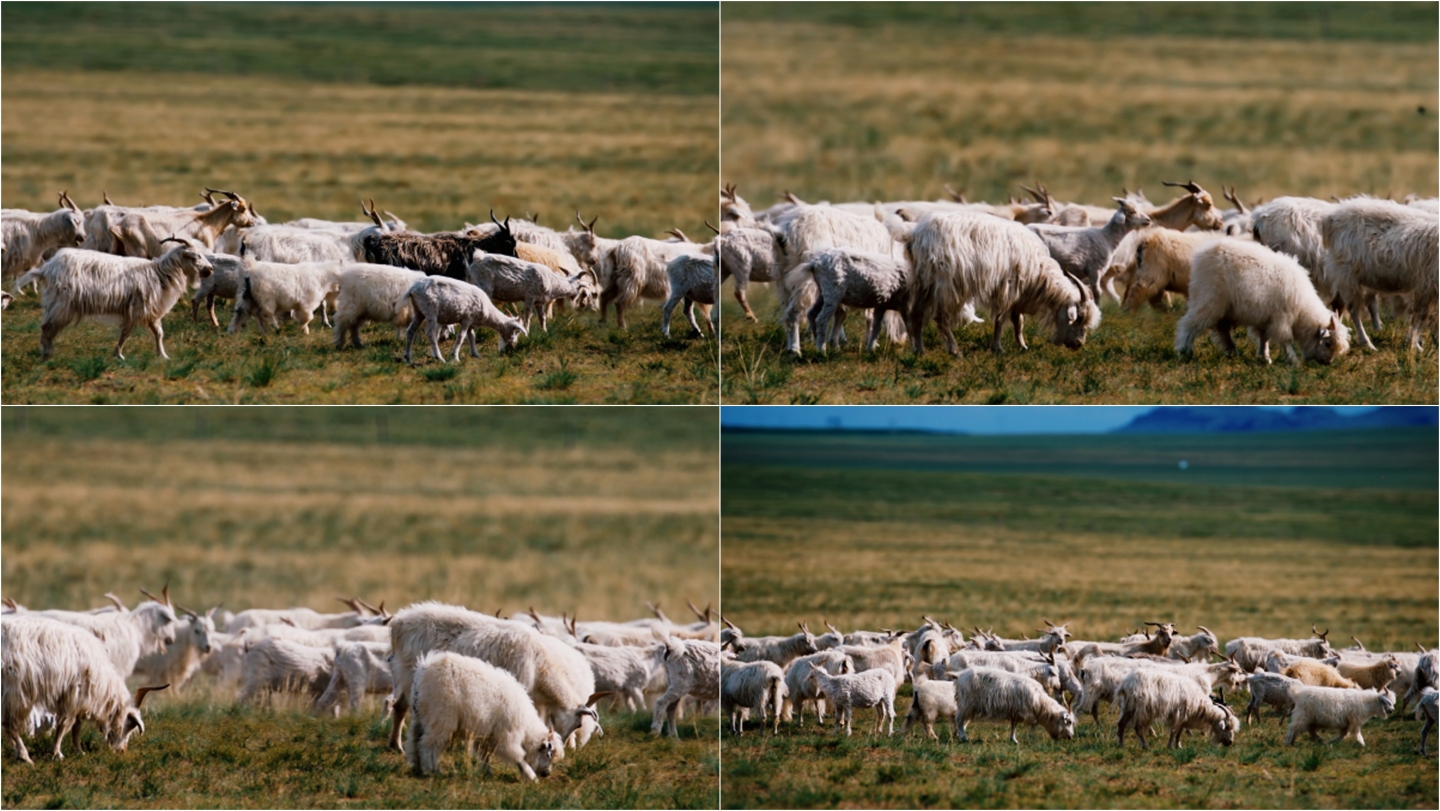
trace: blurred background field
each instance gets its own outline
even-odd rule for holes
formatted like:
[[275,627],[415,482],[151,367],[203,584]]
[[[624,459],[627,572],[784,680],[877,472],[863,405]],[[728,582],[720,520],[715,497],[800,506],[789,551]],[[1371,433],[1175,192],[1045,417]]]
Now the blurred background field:
[[[306,605],[322,612],[346,610],[333,598],[357,595],[393,610],[417,600],[438,599],[483,611],[577,613],[583,619],[634,619],[653,601],[683,623],[687,598],[702,606],[718,603],[718,416],[713,408],[548,409],[216,408],[6,408],[3,412],[3,579],[6,596],[32,608],[97,606],[111,590],[133,605],[168,582],[175,602],[202,611],[221,602],[228,609]],[[273,710],[233,707],[234,692],[199,680],[180,696],[160,693],[146,705],[147,735],[117,755],[92,738],[90,751],[60,763],[40,756],[35,767],[6,767],[3,788],[6,806],[363,807],[716,807],[718,761],[714,718],[687,719],[677,743],[649,739],[649,713],[605,713],[605,735],[561,763],[555,776],[535,786],[521,785],[508,767],[488,778],[453,753],[438,779],[410,778],[399,754],[387,750],[379,699],[367,700],[361,715],[337,720],[312,717],[303,701],[282,702]]]
[[[361,197],[395,212],[415,230],[437,231],[498,217],[539,215],[542,224],[564,231],[578,209],[602,236],[659,235],[675,226],[700,239],[713,213],[718,164],[718,6],[714,4],[279,4],[144,4],[126,5],[53,3],[8,10],[3,21],[4,115],[0,196],[5,206],[50,212],[61,188],[85,208],[100,203],[103,190],[119,205],[192,205],[205,185],[238,191],[273,223],[304,216],[357,221]],[[114,330],[87,324],[66,331],[53,364],[38,363],[38,308],[27,298],[5,314],[5,393],[7,402],[713,402],[717,362],[713,343],[660,340],[658,306],[639,310],[630,334],[593,327],[593,314],[560,319],[552,344],[532,336],[530,356],[514,364],[493,354],[439,379],[400,370],[398,344],[384,330],[375,332],[376,349],[340,355],[330,352],[328,330],[305,338],[287,333],[278,349],[248,335],[238,343],[175,313],[165,321],[177,362],[156,369],[151,350],[136,348],[128,363],[107,362]]]
[[[727,617],[750,634],[792,634],[797,621],[831,622],[842,630],[918,627],[925,613],[967,630],[975,625],[1007,636],[1036,635],[1043,619],[1067,623],[1077,639],[1109,639],[1131,632],[1144,621],[1174,621],[1187,634],[1203,623],[1224,641],[1243,635],[1306,637],[1313,622],[1340,644],[1354,634],[1372,650],[1409,650],[1437,639],[1437,455],[1434,429],[1241,435],[984,437],[847,433],[724,432],[722,590]],[[1419,724],[1396,717],[1366,727],[1366,745],[1279,747],[1284,728],[1270,718],[1242,729],[1234,749],[1222,750],[1192,738],[1180,754],[1114,747],[1114,711],[1107,708],[1100,727],[1082,718],[1075,742],[1053,743],[1036,730],[1016,750],[996,726],[980,725],[982,743],[962,747],[915,738],[837,740],[830,732],[785,733],[771,742],[725,738],[724,800],[729,807],[950,807],[1434,806],[1436,768],[1414,756]],[[1231,704],[1243,711],[1243,692]]]
[[[1107,205],[1122,187],[1142,187],[1156,204],[1173,197],[1160,181],[1197,181],[1219,199],[1221,184],[1234,185],[1246,203],[1282,195],[1437,194],[1440,143],[1437,121],[1437,33],[1434,4],[1147,4],[739,4],[723,8],[723,176],[759,211],[787,190],[808,201],[943,199],[947,183],[976,200],[1005,202],[1024,183],[1044,182],[1058,200]],[[875,361],[860,358],[854,341],[839,361],[784,362],[773,295],[764,286],[754,295],[761,324],[749,324],[726,290],[726,402],[980,402],[1433,402],[1437,399],[1434,355],[1414,364],[1397,352],[1402,330],[1388,324],[1378,354],[1345,359],[1336,370],[1258,370],[1218,359],[1213,347],[1198,347],[1196,364],[1179,366],[1171,348],[1179,312],[1126,314],[1108,304],[1102,326],[1079,355],[1046,346],[1002,361],[987,357],[988,330],[969,326],[959,336],[965,359],[925,360],[922,369],[885,349]]]

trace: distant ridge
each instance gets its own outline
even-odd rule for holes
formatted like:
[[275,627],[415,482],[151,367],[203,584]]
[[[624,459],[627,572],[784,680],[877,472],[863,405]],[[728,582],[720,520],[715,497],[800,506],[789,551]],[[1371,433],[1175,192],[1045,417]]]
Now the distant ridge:
[[1370,412],[1349,416],[1328,407],[1303,407],[1289,411],[1242,406],[1238,407],[1160,407],[1136,417],[1110,433],[1125,434],[1242,433],[1249,432],[1345,430],[1437,426],[1437,409],[1433,407],[1384,406]]
[[722,421],[721,430],[726,433],[774,434],[779,433],[871,435],[933,435],[966,436],[967,432],[949,429],[914,427],[872,428],[832,426],[751,426],[725,424]]

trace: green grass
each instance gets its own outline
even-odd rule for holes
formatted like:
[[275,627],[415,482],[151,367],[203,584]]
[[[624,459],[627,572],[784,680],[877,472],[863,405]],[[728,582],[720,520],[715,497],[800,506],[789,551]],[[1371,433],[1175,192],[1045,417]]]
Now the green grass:
[[379,701],[367,701],[360,715],[317,719],[288,701],[273,710],[235,707],[226,693],[200,694],[147,705],[145,736],[135,736],[126,753],[113,753],[92,730],[85,735],[90,750],[82,754],[69,751],[63,763],[31,750],[35,766],[7,763],[1,795],[8,808],[172,807],[291,808],[463,807],[468,808],[716,808],[718,803],[716,741],[717,725],[713,717],[683,725],[680,742],[650,739],[648,714],[601,713],[605,734],[558,763],[550,776],[527,785],[515,769],[492,758],[493,775],[487,776],[479,762],[467,762],[458,743],[442,759],[438,775],[415,777],[400,754],[386,748],[387,723],[381,718]]
[[867,3],[836,4],[750,3],[727,5],[724,15],[725,22],[814,23],[850,27],[861,30],[918,24],[967,36],[983,34],[1083,36],[1102,40],[1138,36],[1184,36],[1250,39],[1357,40],[1420,42],[1432,40],[1436,9],[1429,3],[1136,3],[1121,4],[1031,3],[972,3],[941,5],[926,3]]
[[270,5],[178,3],[136,3],[121,9],[102,3],[50,3],[12,9],[3,20],[3,66],[7,72],[33,68],[95,71],[102,74],[131,70],[273,77],[348,84],[421,85],[504,89],[704,95],[717,93],[718,3],[627,4],[623,3],[345,4],[291,3]]
[[[1222,184],[1233,185],[1247,202],[1284,195],[1435,194],[1440,178],[1439,71],[1434,5],[1326,4],[739,4],[723,16],[722,174],[759,211],[787,190],[810,202],[943,199],[947,183],[974,199],[1003,202],[1025,185],[1043,181],[1059,200],[1105,204],[1124,187],[1143,188],[1156,203],[1171,199],[1161,182],[1195,180],[1217,195]],[[958,334],[963,358],[943,357],[933,326],[925,332],[930,356],[914,360],[907,349],[884,347],[874,358],[861,355],[856,327],[845,350],[824,360],[810,350],[800,362],[784,357],[776,301],[767,288],[752,293],[760,323],[749,324],[733,301],[725,303],[725,401],[736,403],[1434,403],[1438,398],[1434,346],[1413,357],[1402,347],[1403,319],[1389,316],[1376,354],[1353,351],[1332,368],[1261,368],[1249,340],[1241,339],[1241,357],[1226,360],[1212,345],[1199,346],[1193,362],[1181,362],[1172,349],[1179,310],[1128,314],[1107,305],[1101,326],[1078,354],[1050,345],[1035,325],[1023,354],[1007,336],[1005,357],[989,354],[989,328],[971,325]]]
[[[787,633],[798,620],[829,621],[843,630],[916,627],[922,614],[1011,636],[1033,635],[1042,618],[1065,623],[1079,639],[1113,638],[1148,620],[1172,620],[1188,632],[1203,622],[1225,640],[1241,635],[1302,636],[1316,622],[1336,639],[1358,636],[1372,649],[1402,649],[1437,636],[1436,466],[1435,431],[1385,431],[1231,436],[961,437],[726,432],[722,440],[723,593],[726,616],[751,634]],[[1083,719],[1075,742],[1052,742],[1039,730],[1023,735],[1018,750],[1003,739],[1006,728],[976,723],[969,745],[908,738],[877,739],[868,734],[871,715],[861,711],[854,739],[782,725],[781,735],[724,739],[723,802],[729,807],[1433,807],[1437,800],[1435,766],[1417,760],[1418,724],[1397,718],[1369,723],[1366,745],[1279,747],[1283,730],[1272,720],[1242,729],[1234,748],[1220,750],[1191,735],[1182,754],[1115,747],[1112,710],[1099,729]],[[902,718],[910,703],[905,687],[896,708]]]

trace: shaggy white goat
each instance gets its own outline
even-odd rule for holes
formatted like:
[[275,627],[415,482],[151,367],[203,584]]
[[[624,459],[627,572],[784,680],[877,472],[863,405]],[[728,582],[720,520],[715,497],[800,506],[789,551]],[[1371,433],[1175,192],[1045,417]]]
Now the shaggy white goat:
[[662,308],[662,334],[668,338],[670,334],[670,323],[673,310],[678,303],[684,302],[683,311],[695,337],[704,335],[694,314],[696,303],[711,308],[711,334],[718,334],[719,308],[715,306],[718,300],[718,287],[714,256],[696,253],[686,253],[675,257],[665,266],[670,291]]
[[773,713],[772,734],[777,734],[787,693],[784,671],[771,661],[736,662],[728,659],[721,663],[721,712],[729,717],[731,734],[743,735],[744,720],[751,709],[760,709],[762,714],[762,723],[765,716]]
[[406,333],[405,363],[412,363],[413,342],[422,324],[426,325],[434,358],[444,361],[439,346],[441,328],[453,324],[458,325],[451,361],[458,362],[462,343],[469,337],[471,357],[478,357],[475,333],[482,326],[497,330],[501,349],[515,345],[520,337],[529,333],[520,319],[507,316],[496,307],[485,293],[473,284],[441,276],[430,276],[414,283],[406,293],[413,315]]
[[1182,356],[1192,355],[1195,339],[1205,331],[1212,331],[1214,341],[1230,356],[1237,351],[1230,332],[1234,326],[1245,326],[1258,346],[1260,360],[1271,364],[1270,343],[1284,344],[1287,356],[1296,366],[1301,363],[1291,343],[1299,343],[1304,359],[1328,364],[1349,350],[1349,331],[1320,299],[1305,270],[1292,258],[1251,242],[1222,237],[1199,248],[1194,255],[1187,311],[1176,326],[1175,349]]
[[435,651],[418,658],[408,700],[414,707],[414,721],[410,730],[406,758],[418,775],[436,772],[442,751],[457,734],[465,736],[471,746],[478,741],[486,762],[492,751],[504,762],[514,765],[529,782],[550,774],[552,762],[561,756],[554,732],[545,725],[522,685],[509,672],[482,661],[450,652]]
[[847,736],[851,736],[853,712],[855,708],[875,707],[876,713],[875,733],[879,735],[888,720],[888,735],[893,735],[895,716],[894,700],[896,696],[897,684],[895,679],[887,669],[875,669],[862,672],[832,675],[821,668],[814,668],[809,675],[810,689],[834,708],[837,724],[843,724]]
[[682,640],[655,630],[665,647],[666,691],[655,701],[651,732],[658,737],[667,726],[670,737],[677,738],[676,713],[682,698],[691,697],[701,702],[719,701],[720,695],[721,648],[719,644],[701,640]]
[[238,332],[253,317],[262,334],[269,328],[275,330],[279,329],[278,314],[287,311],[293,312],[302,332],[307,335],[314,312],[321,307],[326,299],[338,293],[341,272],[347,267],[344,262],[335,261],[288,264],[256,261],[246,258],[246,276],[234,306],[234,315],[228,329],[232,333]]
[[1365,329],[1361,304],[1367,292],[1400,296],[1408,319],[1407,344],[1414,349],[1420,349],[1422,334],[1434,334],[1437,318],[1437,266],[1440,262],[1440,218],[1433,213],[1385,200],[1361,198],[1343,202],[1322,218],[1320,228],[1326,251],[1325,275],[1342,303],[1351,313],[1361,345],[1370,350],[1375,348]]
[[3,238],[3,279],[8,281],[40,264],[46,252],[60,248],[83,245],[85,235],[83,214],[65,192],[60,192],[60,208],[45,215],[18,209],[6,209],[0,212],[0,234]]
[[354,348],[361,348],[360,328],[367,321],[394,324],[399,337],[413,317],[407,293],[411,286],[425,278],[422,272],[382,265],[364,264],[351,264],[341,272],[336,300],[336,315],[334,324],[335,344],[337,349],[344,347],[347,337]]
[[161,320],[177,302],[188,284],[211,273],[212,266],[197,246],[176,238],[168,238],[162,241],[179,243],[173,249],[156,259],[118,257],[81,249],[65,248],[40,267],[26,273],[17,282],[17,287],[36,280],[44,281],[40,345],[43,360],[52,357],[54,339],[65,327],[88,318],[120,322],[115,357],[124,359],[122,349],[129,335],[137,326],[144,325],[154,336],[157,355],[169,360],[164,350]]
[[1361,747],[1365,746],[1360,727],[1370,718],[1388,716],[1394,709],[1394,699],[1387,693],[1366,690],[1302,685],[1292,689],[1291,693],[1294,704],[1284,744],[1292,746],[1297,733],[1307,731],[1313,741],[1320,741],[1317,729],[1338,729],[1342,732],[1331,743],[1335,743],[1352,736]]
[[362,698],[368,694],[389,694],[394,686],[388,659],[390,648],[388,640],[383,642],[341,642],[336,644],[334,662],[330,680],[322,694],[316,699],[313,709],[317,712],[323,712],[334,707],[338,715],[342,690],[348,695],[348,705],[352,713],[358,712]]
[[827,649],[793,660],[785,670],[786,696],[782,713],[786,720],[792,719],[792,714],[798,714],[798,724],[803,727],[804,707],[807,702],[814,703],[819,725],[824,725],[826,707],[824,699],[814,692],[813,685],[808,678],[812,669],[822,669],[833,675],[854,672],[854,664],[852,659],[839,651]]
[[959,672],[954,683],[957,706],[955,725],[957,737],[962,741],[968,741],[967,726],[971,720],[1010,722],[1010,742],[1018,744],[1016,729],[1020,723],[1042,726],[1054,740],[1074,738],[1075,717],[1046,693],[1043,687],[1029,677],[996,668],[975,667]]
[[1239,726],[1238,719],[1221,698],[1212,697],[1207,689],[1186,675],[1162,668],[1143,668],[1128,675],[1116,691],[1116,701],[1119,717],[1117,728],[1117,743],[1122,747],[1126,727],[1132,727],[1143,748],[1148,748],[1146,733],[1152,723],[1163,720],[1169,728],[1169,748],[1178,749],[1183,732],[1188,729],[1210,729],[1212,741],[1223,746],[1231,746]]

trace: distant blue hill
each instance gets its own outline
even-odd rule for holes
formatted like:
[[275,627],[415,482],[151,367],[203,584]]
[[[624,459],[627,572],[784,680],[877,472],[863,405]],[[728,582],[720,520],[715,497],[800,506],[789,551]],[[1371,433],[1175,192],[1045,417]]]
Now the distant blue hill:
[[1125,425],[1111,432],[1121,434],[1171,434],[1343,430],[1437,426],[1437,408],[1431,407],[1386,406],[1350,417],[1329,407],[1306,407],[1285,411],[1243,406],[1229,407],[1162,407],[1138,416]]

